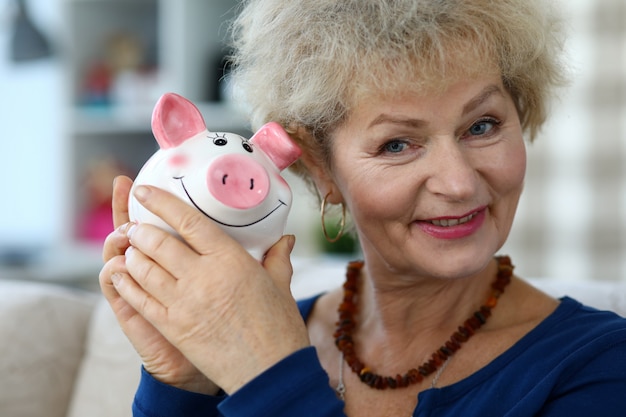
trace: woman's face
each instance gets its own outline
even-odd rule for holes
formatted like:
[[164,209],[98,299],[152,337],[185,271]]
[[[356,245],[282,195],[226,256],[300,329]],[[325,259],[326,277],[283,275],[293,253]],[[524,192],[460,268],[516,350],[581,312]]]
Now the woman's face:
[[367,262],[372,266],[376,264],[402,274],[421,274],[425,276],[460,277],[479,272],[505,241],[509,232],[523,186],[526,162],[525,146],[515,105],[498,76],[486,76],[480,79],[464,80],[453,84],[442,93],[362,100],[345,124],[334,132],[332,148],[332,169],[329,186],[336,187],[352,215]]

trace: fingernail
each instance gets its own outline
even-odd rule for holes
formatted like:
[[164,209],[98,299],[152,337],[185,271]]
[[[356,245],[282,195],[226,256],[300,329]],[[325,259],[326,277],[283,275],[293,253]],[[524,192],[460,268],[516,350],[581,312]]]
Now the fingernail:
[[128,222],[121,225],[117,228],[117,232],[122,234],[126,234],[133,223],[132,222]]
[[116,273],[111,276],[111,280],[114,286],[118,286],[122,278],[121,275],[122,274]]
[[135,223],[131,223],[126,226],[129,226],[126,232],[126,234],[129,240],[130,241],[135,230],[137,225]]
[[140,185],[135,189],[134,194],[138,201],[146,201],[150,193],[150,189],[148,187]]
[[126,250],[125,252],[125,256],[129,256],[132,252],[134,250],[133,246],[129,246]]

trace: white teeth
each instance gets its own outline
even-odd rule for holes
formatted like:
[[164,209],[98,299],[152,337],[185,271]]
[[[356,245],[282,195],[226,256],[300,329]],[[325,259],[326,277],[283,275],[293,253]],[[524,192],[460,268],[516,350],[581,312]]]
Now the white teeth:
[[431,221],[432,224],[436,226],[447,227],[454,226],[465,223],[472,219],[475,215],[475,213],[474,213],[459,219],[447,219],[435,220]]

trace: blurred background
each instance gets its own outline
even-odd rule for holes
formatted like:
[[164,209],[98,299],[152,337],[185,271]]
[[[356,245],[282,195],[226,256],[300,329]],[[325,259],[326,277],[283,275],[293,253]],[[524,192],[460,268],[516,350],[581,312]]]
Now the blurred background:
[[[110,229],[110,192],[113,177],[121,172],[132,176],[157,148],[149,128],[153,104],[164,91],[175,91],[197,102],[211,131],[233,131],[248,136],[247,124],[228,97],[227,71],[223,69],[225,21],[234,15],[237,0],[0,0],[0,124],[4,158],[0,166],[1,190],[0,217],[0,278],[19,278],[69,282],[96,281],[100,263],[100,244]],[[581,280],[626,281],[626,0],[568,0],[561,3],[570,23],[570,41],[567,46],[572,83],[553,104],[551,121],[529,149],[527,186],[511,236],[502,252],[511,255],[521,276]],[[334,251],[320,244],[318,205],[297,180],[289,176],[295,195],[287,232],[297,234],[296,256],[314,256]]]

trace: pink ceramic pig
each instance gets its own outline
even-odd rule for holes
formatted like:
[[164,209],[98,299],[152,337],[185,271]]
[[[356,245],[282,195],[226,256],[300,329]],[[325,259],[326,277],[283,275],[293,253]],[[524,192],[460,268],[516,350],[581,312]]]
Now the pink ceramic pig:
[[[208,131],[200,111],[188,100],[176,94],[168,93],[160,98],[154,109],[152,117],[152,130],[160,148],[144,165],[134,182],[134,187],[140,184],[150,184],[173,193],[217,223],[255,258],[260,260],[268,249],[282,236],[292,200],[291,188],[279,173],[300,157],[300,150],[279,124],[271,122],[265,125],[249,140],[233,133],[218,133]],[[155,224],[173,233],[173,229],[135,200],[131,193],[129,211],[131,221]]]

